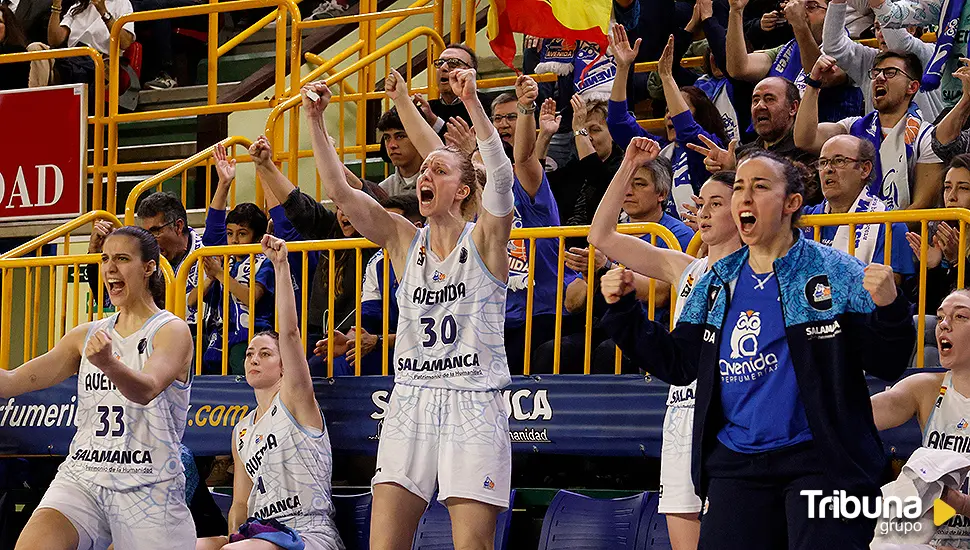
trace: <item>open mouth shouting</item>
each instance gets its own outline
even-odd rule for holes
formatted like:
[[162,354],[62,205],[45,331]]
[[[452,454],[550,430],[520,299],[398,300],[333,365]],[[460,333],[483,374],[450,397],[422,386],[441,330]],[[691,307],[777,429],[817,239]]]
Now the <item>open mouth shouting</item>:
[[750,234],[756,224],[756,217],[751,211],[741,211],[738,216],[739,226],[739,231],[743,234]]
[[124,290],[126,286],[126,283],[120,279],[116,278],[108,278],[106,280],[109,296],[113,296],[112,297],[120,295]]
[[888,90],[886,86],[881,84],[875,84],[873,87],[873,100],[880,100],[885,98],[888,94]]
[[941,356],[949,353],[953,349],[953,344],[949,337],[945,336],[938,337],[938,349]]
[[434,190],[430,186],[426,185],[422,185],[419,189],[419,198],[421,206],[429,207],[432,203],[435,197]]

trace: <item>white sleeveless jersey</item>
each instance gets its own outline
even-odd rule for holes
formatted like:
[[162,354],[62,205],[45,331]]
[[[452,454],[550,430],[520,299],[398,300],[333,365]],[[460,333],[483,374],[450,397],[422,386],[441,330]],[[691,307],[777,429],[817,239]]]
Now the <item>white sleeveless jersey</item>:
[[[957,392],[952,383],[952,373],[948,371],[944,377],[939,396],[935,403],[925,427],[922,445],[927,448],[951,450],[970,456],[970,399]],[[940,527],[931,543],[938,546],[949,546],[960,549],[970,549],[970,518],[960,515],[956,515]]]
[[475,245],[472,235],[473,223],[467,223],[451,254],[439,260],[431,250],[429,239],[430,227],[419,228],[411,244],[396,296],[400,313],[394,355],[395,383],[414,386],[477,391],[499,390],[510,382],[504,335],[507,285],[494,277],[488,270]]
[[[697,282],[708,270],[708,258],[704,257],[692,261],[681,275],[678,285],[678,296],[673,316],[674,324],[678,322],[684,305]],[[686,386],[679,386],[671,385],[669,390],[667,403],[667,407],[695,407],[696,381]]]
[[298,424],[281,400],[278,392],[269,408],[257,422],[255,409],[234,427],[233,442],[253,485],[247,504],[248,515],[263,519],[274,519],[302,533],[321,533],[336,536],[331,494],[332,455],[330,442],[325,423],[323,431]]
[[[124,490],[163,482],[184,474],[180,454],[180,443],[185,429],[190,392],[190,385],[176,380],[147,405],[135,403],[124,397],[108,377],[83,356],[78,371],[77,408],[77,431],[71,443],[68,456],[60,470],[80,481],[116,490]],[[163,309],[149,319],[139,330],[123,339],[115,329],[117,314],[91,324],[85,342],[101,329],[111,336],[114,356],[129,368],[141,371],[153,352],[153,338],[162,326],[179,318]]]

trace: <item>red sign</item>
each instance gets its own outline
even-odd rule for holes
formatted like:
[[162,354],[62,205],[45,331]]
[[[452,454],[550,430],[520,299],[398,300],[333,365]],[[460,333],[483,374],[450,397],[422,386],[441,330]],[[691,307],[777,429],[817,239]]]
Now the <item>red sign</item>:
[[46,219],[69,219],[81,214],[85,211],[87,103],[84,84],[6,91],[0,93],[0,130],[3,147],[0,153],[0,222]]

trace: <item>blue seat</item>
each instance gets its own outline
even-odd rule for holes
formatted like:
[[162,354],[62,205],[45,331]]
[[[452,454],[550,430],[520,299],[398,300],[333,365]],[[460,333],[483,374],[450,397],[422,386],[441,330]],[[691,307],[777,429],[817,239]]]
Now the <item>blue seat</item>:
[[671,550],[665,514],[658,513],[659,493],[645,493],[645,500],[640,519],[636,546],[636,550]]
[[223,515],[223,517],[228,518],[229,510],[231,506],[232,502],[232,496],[220,493],[214,491],[210,491],[213,499],[219,508]]
[[335,507],[336,523],[337,528],[347,550],[368,550],[369,546],[372,494],[368,493],[353,495],[333,495],[332,499]]
[[[446,507],[437,500],[437,495],[435,495],[419,522],[411,550],[454,550],[450,516]],[[511,523],[511,506],[514,502],[515,491],[512,489],[510,496],[510,506],[498,516],[497,521],[494,546],[495,550],[503,550],[507,549],[509,527]]]
[[614,499],[596,499],[568,491],[562,490],[555,495],[544,517],[538,550],[634,550],[637,546],[639,529],[647,495],[643,493],[629,497]]

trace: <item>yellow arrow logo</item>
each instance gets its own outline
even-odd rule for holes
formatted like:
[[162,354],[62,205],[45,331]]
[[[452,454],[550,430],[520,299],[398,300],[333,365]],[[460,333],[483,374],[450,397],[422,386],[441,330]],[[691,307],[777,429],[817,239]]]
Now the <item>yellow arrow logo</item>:
[[936,526],[940,526],[954,516],[956,513],[955,509],[940,499],[936,499],[933,506],[934,514],[934,523]]

